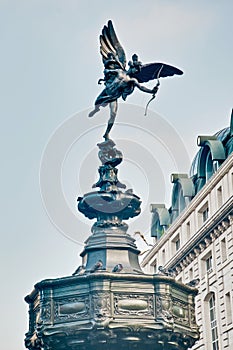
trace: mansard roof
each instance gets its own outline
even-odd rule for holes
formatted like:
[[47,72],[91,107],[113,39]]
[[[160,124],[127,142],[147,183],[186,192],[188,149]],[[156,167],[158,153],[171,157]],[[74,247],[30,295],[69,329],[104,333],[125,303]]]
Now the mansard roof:
[[[170,216],[170,218],[167,222],[173,223],[176,219],[191,201],[216,172],[223,163],[230,155],[233,151],[233,110],[232,110],[230,126],[223,129],[217,132],[213,135],[198,136],[197,143],[200,148],[193,160],[189,174],[171,174],[171,182],[173,183],[171,208],[166,209],[166,214]],[[154,237],[160,238],[162,233],[167,229],[168,224],[165,225],[160,219],[160,215],[152,214],[152,222],[151,235]],[[153,205],[159,208],[161,205]],[[153,213],[156,213],[155,208]]]

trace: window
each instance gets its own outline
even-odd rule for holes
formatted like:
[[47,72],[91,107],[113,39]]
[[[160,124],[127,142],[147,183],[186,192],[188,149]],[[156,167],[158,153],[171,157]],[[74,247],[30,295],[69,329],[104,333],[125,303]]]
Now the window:
[[180,248],[180,238],[179,238],[175,241],[175,245],[176,251]]
[[191,233],[190,222],[187,222],[186,225],[186,239],[189,240],[191,235]]
[[162,262],[164,266],[166,260],[164,259],[166,258],[165,253],[165,249],[163,249],[162,252]]
[[206,261],[206,272],[208,273],[212,272],[213,263],[212,262],[212,255],[211,255],[207,257],[205,261]]
[[202,213],[203,223],[207,220],[209,215],[209,211],[208,206]]
[[190,268],[189,273],[189,279],[190,281],[193,280],[193,268]]
[[202,277],[206,275],[206,273],[211,273],[213,270],[213,258],[212,253],[210,250],[201,260],[201,267]]
[[198,222],[200,226],[208,219],[209,215],[209,210],[208,203],[206,203],[198,212]]
[[221,207],[223,203],[222,189],[221,185],[217,190],[217,201],[218,207]]
[[231,324],[232,322],[232,313],[231,298],[230,292],[228,292],[227,294],[226,292],[225,299],[226,313],[226,317],[227,325]]
[[211,333],[212,345],[212,349],[215,350],[219,350],[218,337],[217,323],[216,314],[215,296],[212,292],[210,299],[209,300],[209,306],[210,324]]
[[226,240],[225,238],[221,240],[221,246],[220,244],[221,248],[221,254],[222,262],[226,261],[227,259],[227,249],[226,244]]
[[173,253],[174,253],[179,250],[181,244],[180,239],[180,235],[178,234],[172,241],[173,250],[172,248]]

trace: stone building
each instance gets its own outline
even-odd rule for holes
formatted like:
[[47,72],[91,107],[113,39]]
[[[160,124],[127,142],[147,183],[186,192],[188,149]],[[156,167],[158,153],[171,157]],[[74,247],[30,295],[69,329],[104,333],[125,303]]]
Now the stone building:
[[156,273],[160,269],[166,274],[174,274],[177,280],[190,284],[198,284],[199,293],[196,298],[196,314],[197,322],[200,326],[201,337],[192,349],[209,350],[229,350],[233,349],[233,243],[233,118],[233,112],[230,126],[218,132],[213,136],[199,136],[197,142],[200,148],[191,166],[190,174],[172,174],[171,179],[173,186],[171,207],[167,209],[164,204],[151,204],[152,217],[151,234],[155,241],[154,245],[144,258],[141,264],[146,273]]

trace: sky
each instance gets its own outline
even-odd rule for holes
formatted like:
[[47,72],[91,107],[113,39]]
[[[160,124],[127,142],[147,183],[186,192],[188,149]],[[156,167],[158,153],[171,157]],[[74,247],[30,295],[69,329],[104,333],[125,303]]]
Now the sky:
[[[232,14],[233,4],[230,0],[193,1],[145,0],[122,1],[54,0],[0,0],[0,39],[1,51],[0,62],[1,158],[2,162],[1,181],[1,305],[1,343],[4,350],[24,350],[23,339],[28,327],[27,306],[23,299],[33,288],[34,284],[42,279],[70,275],[80,263],[79,255],[93,223],[85,219],[76,211],[76,198],[89,191],[98,178],[97,143],[101,141],[108,115],[108,109],[104,109],[92,119],[88,119],[87,115],[102,87],[96,83],[103,75],[103,67],[99,51],[98,37],[104,24],[111,18],[119,39],[126,52],[128,61],[135,52],[142,62],[165,62],[184,70],[184,76],[161,79],[161,85],[156,98],[150,105],[148,115],[144,117],[144,110],[150,96],[137,91],[124,102],[120,103],[117,121],[112,132],[112,137],[124,155],[124,162],[119,167],[119,179],[142,198],[142,215],[130,222],[129,234],[139,229],[149,239],[150,218],[149,203],[165,203],[169,206],[171,194],[170,174],[174,172],[187,173],[192,159],[197,151],[196,140],[198,135],[210,135],[229,125],[232,106],[233,80]],[[135,237],[140,247],[139,238]]]

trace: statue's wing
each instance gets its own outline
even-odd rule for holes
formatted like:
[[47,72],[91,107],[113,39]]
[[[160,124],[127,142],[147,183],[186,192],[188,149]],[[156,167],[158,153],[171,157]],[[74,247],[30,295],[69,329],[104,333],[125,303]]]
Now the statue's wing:
[[126,62],[126,58],[124,50],[119,41],[117,37],[111,20],[109,20],[107,26],[105,25],[102,30],[102,34],[100,36],[100,52],[102,56],[104,63],[108,58],[108,54],[111,53],[114,55],[117,60],[121,63],[123,69],[124,68],[125,70]]
[[[181,70],[173,66],[167,65],[169,64],[157,63],[150,63],[141,66],[140,72],[133,74],[132,77],[136,78],[140,83],[147,82],[154,79],[164,77],[176,75],[182,75],[183,73]],[[159,72],[159,77],[158,75]]]

